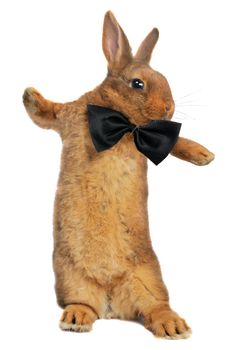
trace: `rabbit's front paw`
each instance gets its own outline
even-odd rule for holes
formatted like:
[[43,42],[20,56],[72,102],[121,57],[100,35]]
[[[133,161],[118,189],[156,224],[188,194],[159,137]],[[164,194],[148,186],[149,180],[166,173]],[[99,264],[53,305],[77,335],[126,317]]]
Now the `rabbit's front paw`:
[[200,144],[194,141],[180,137],[177,142],[172,151],[171,152],[172,155],[183,160],[193,163],[193,164],[201,166],[206,165],[213,161],[215,157],[213,153],[211,152],[206,148]]
[[201,165],[206,165],[210,163],[210,162],[214,160],[215,156],[212,152],[209,151],[205,148],[201,146],[199,146],[201,147],[196,149],[192,152],[191,150],[190,159],[190,160],[193,164],[203,166]]
[[60,328],[63,330],[67,331],[86,332],[91,331],[93,322],[97,319],[97,315],[96,314],[91,308],[86,305],[78,304],[73,304],[67,306],[64,311],[60,321]]
[[145,319],[145,326],[156,336],[161,338],[172,339],[183,339],[188,338],[191,334],[191,330],[186,323],[184,319],[180,318],[179,315],[170,309],[164,308],[166,309],[160,308],[151,312]]
[[23,96],[23,102],[25,106],[25,107],[30,113],[34,113],[38,112],[38,108],[40,104],[41,95],[40,94],[37,90],[31,87],[30,87],[26,89],[25,90]]

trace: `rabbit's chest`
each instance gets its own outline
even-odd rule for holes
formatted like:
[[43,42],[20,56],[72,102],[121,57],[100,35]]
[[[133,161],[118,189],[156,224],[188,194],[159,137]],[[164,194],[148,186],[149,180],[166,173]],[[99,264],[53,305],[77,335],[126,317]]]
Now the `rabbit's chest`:
[[124,204],[123,200],[132,200],[138,191],[138,186],[145,181],[145,159],[136,149],[135,145],[126,138],[121,141],[117,146],[101,153],[95,154],[94,160],[88,164],[87,170],[84,176],[84,180],[86,188],[89,194],[93,196],[92,200],[97,203],[100,199],[100,205],[99,210],[104,213],[108,210],[114,209],[114,206],[122,207]]

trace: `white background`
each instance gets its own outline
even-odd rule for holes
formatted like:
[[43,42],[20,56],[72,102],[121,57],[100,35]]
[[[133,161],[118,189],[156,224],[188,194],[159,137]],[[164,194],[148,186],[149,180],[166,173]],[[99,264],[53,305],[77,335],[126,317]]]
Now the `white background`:
[[[0,203],[1,207],[0,236],[0,302],[0,345],[1,349],[131,349],[232,349],[232,237],[233,232],[232,217],[233,198],[232,181],[233,177],[232,164],[232,85],[233,81],[232,18],[231,1],[185,0],[131,1],[127,0],[77,1],[62,0],[52,1],[3,0],[0,4],[0,142],[1,162]],[[200,142],[216,154],[216,160],[208,167],[197,167],[169,156],[159,167],[149,164],[149,208],[152,241],[161,264],[164,278],[170,293],[172,307],[185,317],[194,331],[190,340],[174,341],[158,340],[141,326],[135,323],[117,320],[96,322],[91,333],[79,334],[61,332],[57,326],[61,311],[56,305],[52,267],[52,220],[53,202],[59,168],[61,141],[55,132],[40,129],[33,124],[27,115],[21,101],[24,88],[34,86],[51,100],[64,102],[78,98],[83,93],[101,82],[106,73],[106,64],[101,47],[102,23],[104,14],[108,9],[112,10],[127,34],[134,51],[154,25],[160,29],[160,38],[151,63],[154,68],[162,72],[168,79],[177,103],[196,105],[176,108],[187,115],[183,119],[182,135]],[[178,98],[193,93],[184,99]]]

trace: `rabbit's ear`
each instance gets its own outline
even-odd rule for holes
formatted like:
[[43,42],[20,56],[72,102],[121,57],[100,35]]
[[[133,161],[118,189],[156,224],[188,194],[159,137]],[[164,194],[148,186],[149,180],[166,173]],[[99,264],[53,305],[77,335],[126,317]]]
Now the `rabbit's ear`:
[[109,10],[105,15],[103,29],[103,37],[102,41],[103,49],[105,56],[108,62],[108,67],[109,71],[116,71],[121,69],[130,62],[132,61],[132,57],[131,50],[128,40],[125,34],[112,13]]
[[157,28],[153,28],[153,30],[149,33],[140,46],[134,58],[135,58],[135,60],[141,61],[145,63],[149,63],[150,61],[152,52],[158,40],[159,36],[159,32]]

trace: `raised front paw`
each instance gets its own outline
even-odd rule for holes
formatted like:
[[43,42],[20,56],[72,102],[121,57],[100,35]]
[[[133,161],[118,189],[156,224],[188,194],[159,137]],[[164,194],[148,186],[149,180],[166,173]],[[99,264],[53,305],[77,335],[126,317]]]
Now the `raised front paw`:
[[41,101],[43,98],[39,92],[35,89],[32,87],[28,87],[30,88],[25,89],[23,96],[23,102],[25,106],[29,113],[36,113],[40,112],[40,109]]
[[167,307],[159,307],[153,310],[150,314],[145,317],[145,326],[156,336],[161,338],[172,339],[182,339],[187,338],[191,335],[191,331],[190,327],[186,324],[185,320],[179,317],[179,315]]
[[200,166],[209,164],[215,157],[213,153],[200,144],[194,141],[180,137],[179,138],[176,144],[171,152],[172,155],[183,160],[187,161]]
[[93,322],[97,319],[97,315],[89,306],[80,304],[71,304],[73,305],[68,305],[65,309],[62,315],[60,322],[60,328],[63,330],[68,331],[83,332],[87,332],[91,330]]
[[205,165],[209,164],[210,162],[214,160],[215,156],[212,152],[208,151],[207,149],[200,145],[197,145],[199,146],[195,148],[190,150],[190,160],[193,164],[202,166]]

